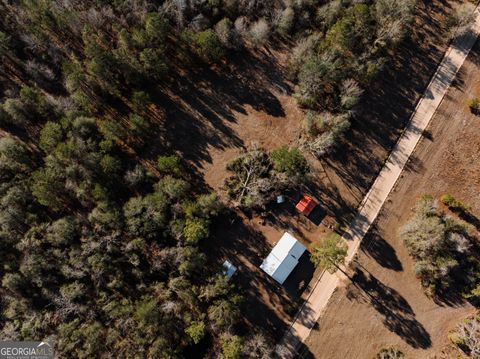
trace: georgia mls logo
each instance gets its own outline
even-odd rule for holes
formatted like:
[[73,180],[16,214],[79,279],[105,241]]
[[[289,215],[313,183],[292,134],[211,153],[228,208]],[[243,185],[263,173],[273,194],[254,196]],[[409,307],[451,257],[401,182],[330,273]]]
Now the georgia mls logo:
[[53,346],[50,342],[46,341],[37,342],[29,341],[22,342],[10,341],[0,341],[0,359],[53,359],[54,357]]

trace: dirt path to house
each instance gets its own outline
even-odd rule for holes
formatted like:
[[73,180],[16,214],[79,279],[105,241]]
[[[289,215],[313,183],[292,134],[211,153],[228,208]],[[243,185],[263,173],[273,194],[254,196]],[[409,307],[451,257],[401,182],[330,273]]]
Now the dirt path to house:
[[[473,46],[480,32],[480,12],[476,11],[477,19],[471,32],[454,42],[448,50],[416,108],[404,133],[400,138],[370,190],[360,205],[358,214],[343,236],[348,245],[347,265],[352,261],[356,254],[362,240],[369,230],[398,179],[433,116],[459,71]],[[294,356],[300,343],[306,340],[315,324],[326,307],[333,293],[342,280],[338,275],[325,272],[322,276],[300,311],[281,342],[279,354],[284,358],[290,358]]]

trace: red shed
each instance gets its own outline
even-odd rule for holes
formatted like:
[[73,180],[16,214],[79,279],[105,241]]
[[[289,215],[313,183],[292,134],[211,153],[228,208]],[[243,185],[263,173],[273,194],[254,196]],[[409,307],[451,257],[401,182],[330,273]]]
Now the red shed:
[[304,195],[301,200],[297,203],[296,208],[297,210],[306,216],[309,216],[310,214],[316,206],[317,204],[310,196],[306,195]]

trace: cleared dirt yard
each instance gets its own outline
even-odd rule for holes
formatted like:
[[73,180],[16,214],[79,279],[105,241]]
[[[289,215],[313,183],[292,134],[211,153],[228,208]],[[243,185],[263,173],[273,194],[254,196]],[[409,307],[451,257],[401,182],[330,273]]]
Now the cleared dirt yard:
[[[471,114],[466,104],[469,98],[480,95],[480,46],[478,41],[448,93],[415,151],[401,178],[383,208],[373,229],[364,240],[358,258],[357,287],[347,282],[335,292],[323,316],[307,341],[303,357],[327,358],[332,359],[339,358],[371,359],[379,349],[386,346],[396,346],[410,358],[450,358],[458,356],[452,352],[447,337],[448,333],[463,318],[474,310],[470,304],[461,301],[436,303],[425,295],[419,281],[412,272],[413,263],[398,235],[399,228],[407,219],[416,200],[423,194],[429,193],[437,198],[442,194],[449,193],[471,205],[473,215],[480,219],[480,117]],[[478,220],[474,222],[478,230]]]

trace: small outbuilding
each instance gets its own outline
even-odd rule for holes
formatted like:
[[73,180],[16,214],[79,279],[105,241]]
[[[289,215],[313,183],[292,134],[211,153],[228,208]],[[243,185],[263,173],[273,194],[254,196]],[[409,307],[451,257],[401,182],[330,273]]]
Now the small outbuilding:
[[224,261],[222,268],[223,274],[229,279],[232,277],[237,270],[237,267],[233,265],[230,261],[226,260]]
[[263,270],[279,283],[282,285],[289,275],[297,265],[300,258],[307,248],[286,231],[284,234],[261,265],[260,268]]
[[306,195],[304,195],[301,200],[297,203],[296,208],[298,211],[308,217],[316,206],[317,204],[310,196]]

